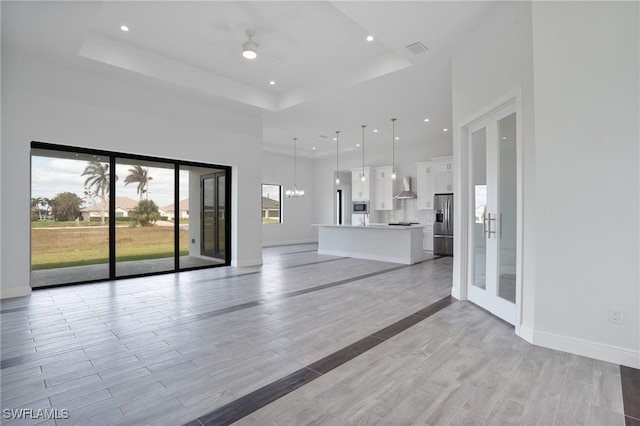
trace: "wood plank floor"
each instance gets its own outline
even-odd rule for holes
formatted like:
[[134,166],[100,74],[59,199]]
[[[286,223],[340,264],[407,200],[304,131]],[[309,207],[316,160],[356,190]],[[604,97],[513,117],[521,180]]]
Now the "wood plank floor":
[[[452,258],[440,258],[409,266],[381,262],[317,255],[315,244],[265,248],[262,268],[221,268],[103,283],[37,290],[29,297],[1,301],[2,368],[0,372],[3,424],[169,425],[202,424],[209,413],[314,364],[327,366],[325,358],[373,335],[382,340],[361,353],[322,371],[296,388],[261,408],[249,411],[237,424],[279,425],[328,424],[417,424],[624,424],[619,366],[529,345],[513,335],[513,328],[471,304],[458,301],[415,321],[405,319],[450,295]],[[7,410],[23,410],[49,409],[36,419],[6,419]],[[45,419],[47,413],[69,418]]]

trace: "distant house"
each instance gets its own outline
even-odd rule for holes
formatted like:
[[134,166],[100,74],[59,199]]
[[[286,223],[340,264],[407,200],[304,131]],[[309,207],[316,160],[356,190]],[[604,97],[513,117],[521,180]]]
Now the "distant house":
[[[189,219],[189,198],[179,201],[178,218],[181,219]],[[174,220],[176,215],[176,211],[174,202],[162,208],[166,213],[169,220]]]
[[[139,201],[126,197],[116,197],[116,217],[129,217],[131,213],[137,206]],[[81,209],[82,220],[84,221],[88,220],[92,217],[100,218],[103,211],[106,218],[108,215],[109,207],[108,209],[109,199],[104,203],[99,203],[85,207]]]
[[280,221],[280,201],[266,197],[262,197],[262,222],[271,222]]
[[[135,200],[128,197],[116,197],[116,207],[115,209],[116,217],[130,217],[134,209],[138,206],[139,200]],[[82,216],[81,220],[86,221],[93,217],[100,218],[101,216],[101,212],[104,211],[105,217],[108,217],[108,206],[109,200],[105,203],[99,203],[85,207],[80,210]],[[167,211],[163,208],[159,208],[159,214],[162,216],[168,216]]]

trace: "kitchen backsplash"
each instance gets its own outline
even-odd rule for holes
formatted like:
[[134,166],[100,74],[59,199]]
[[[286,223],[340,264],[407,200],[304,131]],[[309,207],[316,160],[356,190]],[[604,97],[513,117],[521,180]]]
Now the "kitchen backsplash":
[[397,202],[398,208],[393,211],[372,211],[370,217],[370,223],[377,223],[408,222],[417,222],[421,224],[433,224],[435,217],[433,210],[417,210],[417,199],[408,199],[406,200],[398,200]]

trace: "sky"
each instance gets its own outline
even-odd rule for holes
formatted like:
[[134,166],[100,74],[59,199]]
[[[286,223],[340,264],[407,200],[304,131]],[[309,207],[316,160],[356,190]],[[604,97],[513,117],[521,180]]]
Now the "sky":
[[[77,160],[48,157],[32,156],[32,177],[31,198],[42,197],[52,199],[58,194],[64,192],[71,192],[77,194],[80,198],[84,198],[84,182],[88,176],[81,176],[88,163],[86,160]],[[149,184],[149,199],[153,200],[160,208],[173,203],[173,191],[174,173],[172,168],[149,167],[149,175],[153,178]],[[139,201],[139,195],[136,191],[137,183],[131,183],[125,187],[123,180],[129,173],[132,164],[116,164],[116,174],[119,178],[116,184],[116,196],[125,196]],[[180,199],[188,198],[188,172],[184,171],[181,175],[181,182]],[[87,200],[83,207],[94,204],[92,200]],[[97,203],[102,201],[96,198]]]

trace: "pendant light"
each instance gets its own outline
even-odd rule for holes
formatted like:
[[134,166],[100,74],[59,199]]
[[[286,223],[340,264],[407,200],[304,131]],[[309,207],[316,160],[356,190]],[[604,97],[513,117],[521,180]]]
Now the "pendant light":
[[296,184],[296,171],[297,155],[296,148],[297,138],[293,138],[294,144],[294,166],[293,168],[294,172],[293,185],[293,189],[285,191],[285,194],[287,198],[299,198],[304,196],[304,190],[298,190]]
[[336,175],[335,184],[338,185],[340,184],[339,171],[339,135],[340,131],[336,131]]
[[397,177],[395,167],[395,124],[396,118],[391,118],[392,124],[392,173],[391,178],[394,179]]
[[362,169],[361,180],[363,183],[366,179],[364,167],[364,162],[365,136],[365,131],[366,125],[361,125],[362,129]]

